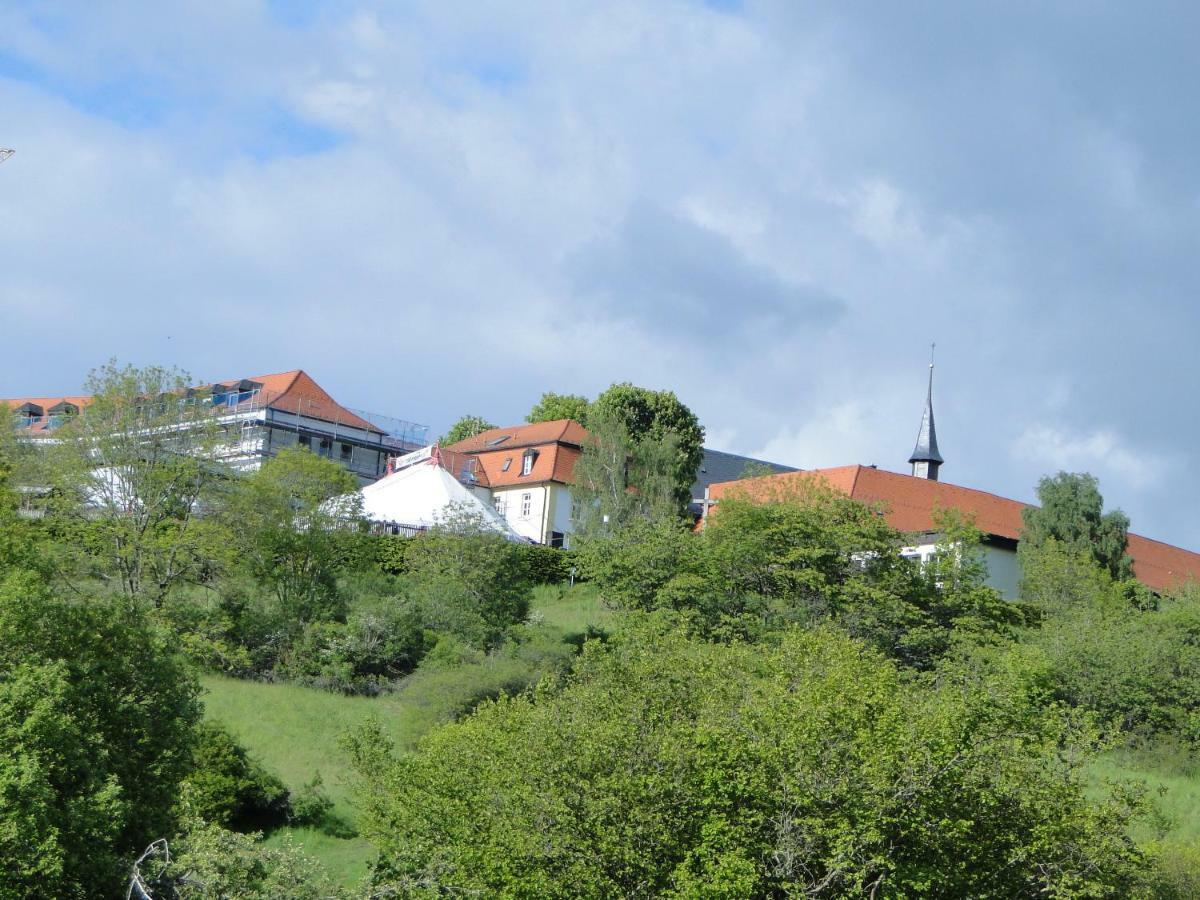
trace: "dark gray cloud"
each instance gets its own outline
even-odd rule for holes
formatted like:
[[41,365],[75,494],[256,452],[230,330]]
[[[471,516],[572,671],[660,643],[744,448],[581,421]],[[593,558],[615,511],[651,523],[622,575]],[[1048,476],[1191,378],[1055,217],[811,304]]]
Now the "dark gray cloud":
[[657,333],[674,333],[702,345],[719,332],[723,341],[752,342],[773,331],[778,339],[802,329],[822,330],[845,312],[845,303],[820,289],[786,281],[766,266],[753,263],[727,238],[679,215],[637,203],[613,235],[602,238],[578,251],[565,265],[575,293],[586,302],[595,301],[613,318],[628,318]]
[[947,479],[1028,499],[1039,475],[1060,468],[1090,469],[1143,533],[1200,548],[1200,528],[1186,499],[1197,494],[1194,343],[1200,328],[1200,119],[1191,87],[1200,71],[1192,45],[1200,14],[1191,4],[913,4],[866,7],[785,1],[574,4],[317,4],[300,17],[286,4],[187,4],[156,12],[141,4],[5,4],[0,10],[0,139],[19,153],[0,168],[0,394],[70,391],[103,359],[179,363],[204,379],[304,366],[352,405],[443,426],[466,410],[517,421],[543,389],[595,392],[617,379],[671,387],[699,411],[716,444],[802,466],[862,461],[902,469],[918,423],[928,342],[938,340],[937,410]]

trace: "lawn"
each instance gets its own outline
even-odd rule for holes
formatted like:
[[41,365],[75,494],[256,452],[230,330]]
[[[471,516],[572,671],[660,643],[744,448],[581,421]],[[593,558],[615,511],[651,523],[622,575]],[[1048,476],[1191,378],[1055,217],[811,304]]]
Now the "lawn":
[[[532,668],[527,660],[500,655],[454,669],[418,673],[401,684],[396,692],[373,698],[347,696],[291,684],[251,682],[219,676],[204,677],[206,715],[227,727],[250,752],[295,791],[319,774],[337,816],[353,825],[355,810],[348,783],[347,762],[338,745],[339,736],[369,716],[376,716],[400,749],[411,747],[423,734],[481,696],[491,696],[527,681]],[[612,613],[601,604],[597,592],[587,584],[572,588],[542,587],[535,592],[531,620],[548,635],[571,635],[612,625]],[[362,838],[337,838],[310,828],[280,829],[268,837],[268,843],[279,844],[287,835],[321,861],[332,877],[349,885],[366,874],[372,847]]]

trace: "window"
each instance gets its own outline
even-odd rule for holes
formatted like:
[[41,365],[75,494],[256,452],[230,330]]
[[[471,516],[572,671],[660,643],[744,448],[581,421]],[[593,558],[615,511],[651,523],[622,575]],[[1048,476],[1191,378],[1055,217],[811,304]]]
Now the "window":
[[505,472],[509,471],[512,461],[512,457],[506,457],[503,462],[502,467],[502,471]]
[[575,524],[579,523],[582,517],[582,506],[580,501],[576,499],[572,499],[570,513],[570,521]]
[[530,475],[537,456],[537,451],[532,449],[524,451],[521,475],[526,476]]
[[503,495],[496,495],[493,499],[494,507],[497,513],[502,517],[506,515],[507,508],[507,504]]
[[332,440],[328,438],[323,438],[320,442],[319,449],[320,455],[328,457],[332,457]]
[[521,496],[521,518],[529,518],[531,513],[532,497],[532,492],[524,492]]
[[347,461],[351,460],[353,451],[352,445],[345,443],[340,443],[340,455],[342,460]]
[[311,448],[311,436],[302,434],[298,438],[298,442],[301,447]]

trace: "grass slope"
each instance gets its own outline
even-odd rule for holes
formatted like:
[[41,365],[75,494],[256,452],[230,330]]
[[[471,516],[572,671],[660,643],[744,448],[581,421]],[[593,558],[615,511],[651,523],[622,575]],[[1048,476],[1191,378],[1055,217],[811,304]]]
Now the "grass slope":
[[[532,676],[533,662],[500,654],[457,668],[419,672],[404,681],[396,692],[373,698],[347,696],[295,685],[252,682],[212,675],[203,678],[207,716],[226,726],[246,748],[294,791],[320,774],[337,815],[351,824],[355,821],[355,810],[349,789],[347,763],[338,746],[339,736],[368,716],[376,716],[400,748],[411,747],[425,732],[485,696],[519,688]],[[595,590],[586,584],[571,588],[548,586],[536,589],[530,620],[551,644],[562,637],[612,625],[612,613],[603,607]],[[311,828],[283,829],[268,837],[267,843],[279,843],[286,833],[322,862],[331,876],[348,885],[365,875],[372,850],[362,838],[337,838]]]

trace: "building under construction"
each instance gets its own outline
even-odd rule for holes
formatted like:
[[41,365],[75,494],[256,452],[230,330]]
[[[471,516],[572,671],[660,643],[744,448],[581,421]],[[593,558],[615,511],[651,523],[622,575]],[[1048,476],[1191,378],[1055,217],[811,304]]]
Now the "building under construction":
[[[209,405],[227,437],[219,446],[217,457],[237,471],[251,471],[286,447],[303,447],[343,465],[365,485],[378,479],[386,472],[389,458],[400,456],[427,444],[428,426],[355,410],[338,403],[302,369],[199,386],[188,392],[197,402]],[[4,400],[13,417],[13,424],[22,436],[35,441],[54,441],[55,431],[92,400],[86,396],[20,398]]]

